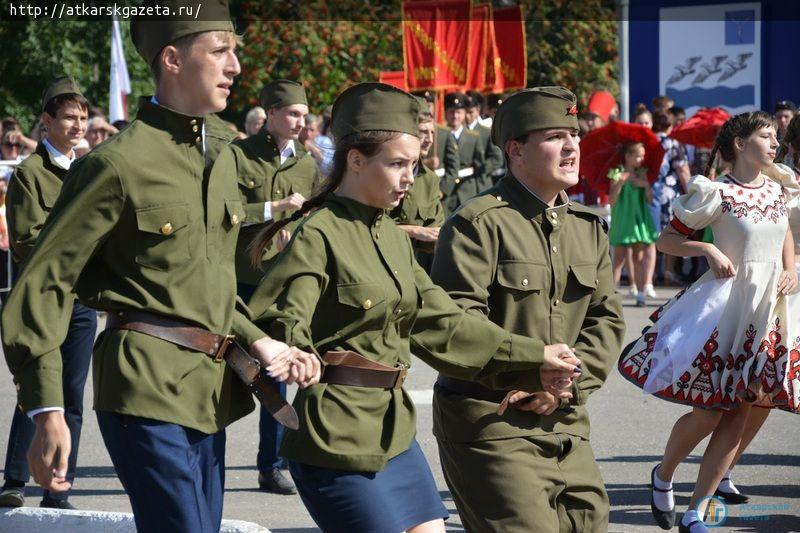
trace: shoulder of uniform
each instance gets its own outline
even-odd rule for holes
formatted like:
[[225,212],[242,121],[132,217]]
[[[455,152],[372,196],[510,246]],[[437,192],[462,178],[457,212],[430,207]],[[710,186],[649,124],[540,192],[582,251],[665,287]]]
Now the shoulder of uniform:
[[471,222],[475,222],[479,217],[490,210],[509,205],[507,201],[503,200],[496,188],[492,188],[479,195],[469,200],[460,206],[456,211],[454,215],[462,218]]
[[481,137],[477,130],[471,130],[465,127],[462,132],[462,135],[465,134],[468,136],[471,136],[477,138]]
[[600,224],[605,232],[608,232],[608,224],[605,218],[600,214],[596,208],[591,208],[574,201],[570,201],[567,210],[580,218]]

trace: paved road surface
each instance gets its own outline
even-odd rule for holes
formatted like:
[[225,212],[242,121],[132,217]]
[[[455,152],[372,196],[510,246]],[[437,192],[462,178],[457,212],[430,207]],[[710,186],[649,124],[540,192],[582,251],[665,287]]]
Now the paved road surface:
[[[646,486],[652,466],[659,460],[672,423],[687,409],[642,394],[614,372],[604,388],[592,396],[590,407],[593,423],[592,442],[612,503],[610,532],[657,532],[649,508],[649,492]],[[788,531],[800,531],[800,417],[774,411],[735,474],[736,483],[752,498],[753,508],[730,508],[730,517],[719,531],[782,533]],[[257,414],[252,414],[228,429],[227,477],[224,514],[226,518],[253,521],[282,533],[317,531],[298,497],[268,495],[257,490],[255,460],[257,441]],[[91,382],[87,391],[86,415],[79,458],[78,480],[71,500],[78,508],[129,512],[130,508],[103,446],[91,406]],[[418,439],[434,472],[444,501],[453,514],[447,523],[449,531],[463,531],[440,471],[435,442],[431,432],[431,388],[436,373],[420,362],[412,370],[406,384],[417,404],[419,413]],[[5,365],[0,364],[0,453],[4,457],[14,400],[14,388]],[[687,505],[705,442],[676,473],[676,498],[681,509]],[[628,340],[632,340],[645,325],[653,307],[638,309],[626,298],[625,316],[628,324]],[[28,505],[38,505],[41,493],[38,488],[29,488]],[[674,290],[660,289],[662,298],[675,294]]]

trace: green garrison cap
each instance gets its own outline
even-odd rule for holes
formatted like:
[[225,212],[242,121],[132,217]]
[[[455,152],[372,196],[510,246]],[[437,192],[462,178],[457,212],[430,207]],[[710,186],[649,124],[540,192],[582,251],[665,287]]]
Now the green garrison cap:
[[234,27],[230,17],[227,0],[209,0],[195,6],[193,12],[199,8],[199,13],[194,12],[189,15],[186,10],[186,2],[178,0],[145,0],[141,7],[152,7],[161,10],[166,8],[171,10],[172,15],[157,15],[133,18],[131,25],[131,38],[139,54],[150,66],[163,48],[179,39],[188,35],[210,31],[223,31],[234,32]]
[[308,105],[305,89],[302,84],[294,81],[283,79],[279,79],[270,82],[264,86],[260,94],[260,104],[264,109],[277,108],[295,104],[303,104]]
[[43,111],[49,101],[57,96],[65,94],[75,94],[83,97],[83,94],[72,77],[66,76],[62,76],[55,79],[48,87],[45,91],[42,98],[42,109]]
[[392,131],[418,136],[418,120],[420,104],[417,98],[406,92],[384,83],[369,82],[354,85],[339,95],[333,105],[331,128],[334,137],[338,140],[353,134],[369,131]]
[[550,86],[522,90],[506,98],[499,107],[492,125],[492,142],[502,148],[508,140],[520,137],[531,131],[552,128],[563,128],[578,129],[577,110],[577,100],[575,95],[570,91],[562,87]]

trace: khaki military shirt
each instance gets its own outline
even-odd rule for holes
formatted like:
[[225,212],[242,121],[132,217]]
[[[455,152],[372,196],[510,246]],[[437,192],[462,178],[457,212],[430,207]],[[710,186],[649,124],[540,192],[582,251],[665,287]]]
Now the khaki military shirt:
[[14,260],[23,265],[31,252],[60,191],[66,170],[57,164],[43,142],[39,142],[34,153],[17,166],[9,182],[6,199],[6,203],[9,238],[9,243]]
[[[511,334],[481,318],[463,312],[425,273],[414,258],[409,239],[383,211],[334,194],[318,210],[306,218],[266,274],[249,303],[258,324],[277,339],[321,355],[331,350],[352,350],[372,360],[392,367],[411,364],[412,353],[444,374],[481,381],[497,387],[522,387],[532,390],[540,390],[538,370],[544,352],[541,342]],[[381,471],[389,459],[407,450],[415,433],[415,413],[412,401],[404,390],[356,387],[321,383],[299,392],[294,404],[300,419],[300,430],[286,433],[280,455],[299,462],[323,467],[362,471]]]
[[[399,206],[390,211],[389,215],[397,225],[407,225],[427,227],[440,227],[444,222],[444,212],[439,197],[439,177],[430,169],[420,162],[419,171],[414,179],[414,183],[408,190]],[[419,251],[432,252],[436,243],[419,241],[412,239],[412,243],[415,249]]]
[[438,394],[436,399],[446,416],[434,421],[435,434],[445,439],[467,441],[556,432],[562,432],[589,438],[589,421],[585,405],[590,394],[603,384],[619,354],[625,330],[620,298],[614,292],[605,222],[580,204],[569,203],[563,194],[560,205],[550,208],[530,192],[512,175],[500,179],[497,186],[467,203],[445,223],[439,237],[431,277],[462,307],[471,313],[484,316],[509,331],[541,340],[546,345],[561,343],[571,346],[582,363],[582,375],[573,387],[572,414],[560,410],[548,416],[509,409],[502,417],[492,416],[498,405],[457,395]]
[[[18,401],[23,410],[63,405],[60,347],[64,339],[72,306],[70,295],[74,290],[82,303],[99,310],[139,309],[182,320],[219,334],[233,333],[247,346],[264,334],[247,319],[245,307],[237,305],[233,258],[239,226],[245,214],[234,177],[235,167],[231,150],[222,148],[214,166],[206,164],[201,135],[204,118],[183,115],[143,99],[136,119],[128,127],[73,164],[34,249],[2,312],[3,349],[18,388]],[[107,329],[97,340],[94,351],[95,409],[146,417],[213,433],[253,410],[252,396],[227,367],[204,355],[138,332]]]
[[[319,180],[319,172],[315,161],[299,142],[294,143],[296,155],[287,159],[281,164],[279,150],[271,134],[263,129],[258,134],[231,143],[236,162],[236,169],[241,197],[244,204],[247,225],[240,232],[239,240],[236,251],[236,269],[239,282],[253,285],[257,284],[264,271],[253,268],[246,249],[263,226],[265,202],[278,201],[299,192],[308,200]],[[274,246],[265,253],[264,260],[266,263],[278,253]],[[273,220],[280,220],[292,214],[291,212],[273,213]],[[292,230],[293,225],[285,229]]]

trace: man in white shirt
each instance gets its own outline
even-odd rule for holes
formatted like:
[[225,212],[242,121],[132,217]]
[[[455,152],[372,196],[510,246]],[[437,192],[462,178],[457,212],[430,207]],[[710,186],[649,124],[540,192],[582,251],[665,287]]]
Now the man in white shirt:
[[[261,91],[260,102],[267,115],[266,123],[259,132],[245,139],[236,141],[231,145],[235,156],[240,194],[245,208],[246,217],[238,238],[236,256],[237,292],[246,303],[251,297],[267,265],[277,254],[277,246],[273,246],[262,259],[262,269],[254,268],[249,259],[248,246],[258,231],[271,222],[289,216],[309,198],[319,178],[319,171],[314,159],[299,140],[309,109],[303,84],[280,78],[269,83]],[[294,494],[296,490],[292,482],[281,473],[282,460],[277,454],[283,429],[268,412],[262,408],[260,423],[260,440],[257,461],[260,489],[279,494]],[[285,395],[285,385],[280,384],[281,392]],[[290,225],[286,231],[291,231],[294,226]]]
[[[17,166],[10,181],[6,201],[10,248],[16,265],[21,269],[32,251],[53,205],[60,192],[64,177],[76,157],[74,149],[85,135],[87,126],[88,103],[73,80],[67,76],[55,80],[45,92],[42,103],[43,117],[47,135],[28,158]],[[84,386],[88,373],[97,323],[95,311],[75,301],[65,342],[61,345],[62,375],[64,390],[64,411],[72,442],[66,479],[71,482],[74,478],[82,423]],[[36,429],[31,417],[42,412],[62,408],[42,408],[25,413],[15,408],[9,435],[4,474],[5,483],[0,494],[0,507],[16,507],[24,505],[24,487],[29,478],[26,454]],[[44,507],[67,509],[75,508],[68,502],[69,491],[53,492],[46,490],[40,505]]]

